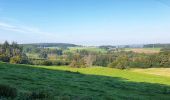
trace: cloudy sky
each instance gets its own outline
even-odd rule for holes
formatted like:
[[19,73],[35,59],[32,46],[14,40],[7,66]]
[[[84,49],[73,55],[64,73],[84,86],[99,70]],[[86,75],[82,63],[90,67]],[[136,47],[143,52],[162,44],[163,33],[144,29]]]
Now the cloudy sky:
[[170,43],[170,0],[0,0],[0,43],[6,40],[11,41],[15,41],[19,43],[52,42],[72,43],[86,45],[109,45],[132,44],[159,43]]

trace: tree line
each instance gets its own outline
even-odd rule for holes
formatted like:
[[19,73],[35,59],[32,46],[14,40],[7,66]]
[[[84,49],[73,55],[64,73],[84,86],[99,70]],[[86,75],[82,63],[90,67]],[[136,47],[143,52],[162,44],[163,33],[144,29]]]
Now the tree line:
[[[131,51],[125,51],[124,49],[120,48],[113,49],[111,50],[106,48],[107,52],[101,53],[103,52],[99,52],[84,50],[77,50],[73,52],[74,51],[69,50],[69,48],[41,48],[33,46],[28,46],[24,47],[23,45],[20,45],[15,42],[12,42],[11,44],[7,41],[4,42],[4,43],[0,45],[0,61],[12,63],[17,64],[15,63],[22,64],[43,65],[58,65],[56,66],[62,65],[66,65],[72,67],[78,68],[82,68],[94,66],[99,66],[115,68],[123,69],[130,68],[143,68],[164,67],[170,67],[170,48],[162,48],[160,52],[161,53],[153,54],[135,53]],[[39,57],[37,58],[33,57],[29,57],[28,54],[36,55]]]

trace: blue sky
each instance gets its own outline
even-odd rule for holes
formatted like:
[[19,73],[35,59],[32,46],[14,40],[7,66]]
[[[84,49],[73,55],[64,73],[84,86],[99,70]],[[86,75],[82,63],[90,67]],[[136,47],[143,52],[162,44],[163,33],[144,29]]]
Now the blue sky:
[[6,40],[11,41],[15,41],[19,43],[52,42],[72,43],[86,45],[109,45],[132,44],[160,43],[170,43],[170,0],[0,0],[0,43]]

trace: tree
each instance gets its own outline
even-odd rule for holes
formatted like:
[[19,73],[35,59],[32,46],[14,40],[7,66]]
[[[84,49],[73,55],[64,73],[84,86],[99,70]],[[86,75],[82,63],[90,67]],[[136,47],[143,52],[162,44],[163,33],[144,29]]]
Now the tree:
[[76,53],[78,54],[75,54],[71,63],[70,66],[76,68],[82,68],[87,67],[87,64],[85,60],[83,60],[85,59],[81,57],[80,54]]
[[0,47],[0,60],[5,62],[16,63],[21,63],[22,60],[25,55],[26,58],[26,55],[21,51],[23,51],[22,47],[15,42],[12,42],[12,44],[9,44],[8,41],[5,41]]
[[87,66],[92,66],[94,61],[95,61],[95,57],[96,58],[94,55],[88,54],[90,55],[84,56],[85,63],[86,61]]
[[3,45],[4,50],[5,49],[9,47],[10,46],[8,42],[9,41],[5,41]]
[[62,49],[57,49],[59,50],[56,50],[58,56],[59,54],[59,56],[63,55],[63,53]]
[[40,58],[42,58],[46,59],[48,56],[46,51],[42,50],[39,55]]

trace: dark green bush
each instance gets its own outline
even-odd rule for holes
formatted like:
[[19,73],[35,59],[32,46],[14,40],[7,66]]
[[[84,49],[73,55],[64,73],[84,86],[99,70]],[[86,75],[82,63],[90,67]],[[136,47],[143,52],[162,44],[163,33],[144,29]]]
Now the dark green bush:
[[9,62],[10,58],[7,56],[3,54],[0,54],[0,61],[7,62]]
[[69,65],[71,63],[69,61],[57,60],[53,60],[52,63],[52,65],[60,66],[65,65]]
[[68,65],[71,63],[69,61],[57,60],[51,60],[37,59],[30,59],[28,63],[32,65],[54,65],[59,66]]
[[9,86],[8,85],[4,85],[0,84],[0,97],[10,98],[14,99],[17,95],[17,89]]
[[126,56],[121,56],[119,57],[114,61],[108,65],[109,67],[113,68],[124,69],[128,68],[129,64],[128,61],[128,57]]
[[48,66],[52,65],[52,62],[48,60],[44,60],[46,61],[43,61],[42,65],[44,65]]
[[34,65],[43,65],[44,59],[29,59],[28,62],[29,64]]

